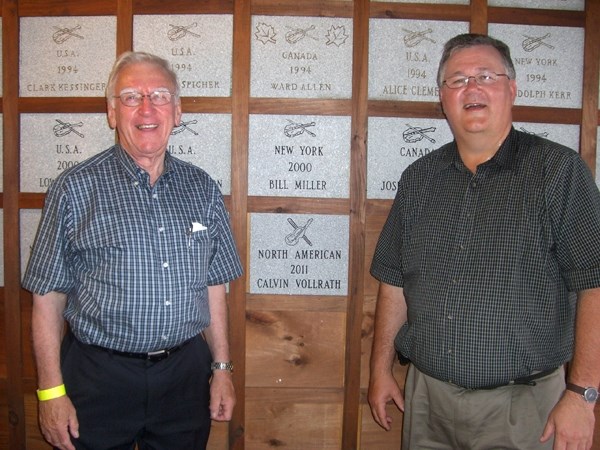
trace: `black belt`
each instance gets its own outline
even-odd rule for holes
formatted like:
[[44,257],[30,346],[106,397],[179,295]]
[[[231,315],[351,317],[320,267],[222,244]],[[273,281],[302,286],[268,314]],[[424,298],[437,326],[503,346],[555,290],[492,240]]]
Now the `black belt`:
[[489,390],[494,389],[505,386],[517,385],[521,385],[536,386],[536,380],[551,374],[555,372],[559,368],[553,368],[547,370],[541,371],[525,377],[517,378],[516,379],[504,384],[494,385],[476,388],[476,390]]
[[97,348],[111,354],[117,355],[130,358],[141,359],[146,360],[152,362],[156,362],[161,361],[167,358],[172,354],[176,352],[185,346],[185,345],[191,341],[189,339],[181,344],[170,348],[150,352],[142,353],[120,351],[99,346],[93,344],[93,347]]

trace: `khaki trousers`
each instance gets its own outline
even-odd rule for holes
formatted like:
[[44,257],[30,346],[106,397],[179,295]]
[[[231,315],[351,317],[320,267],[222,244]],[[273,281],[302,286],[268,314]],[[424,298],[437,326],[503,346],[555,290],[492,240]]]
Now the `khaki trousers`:
[[411,365],[408,371],[405,389],[405,410],[403,427],[402,450],[505,450],[552,450],[553,440],[542,444],[538,441],[545,426],[548,415],[560,398],[565,388],[565,373],[563,367],[553,373],[537,380],[535,386],[521,385],[511,385],[489,390],[469,390],[427,376]]

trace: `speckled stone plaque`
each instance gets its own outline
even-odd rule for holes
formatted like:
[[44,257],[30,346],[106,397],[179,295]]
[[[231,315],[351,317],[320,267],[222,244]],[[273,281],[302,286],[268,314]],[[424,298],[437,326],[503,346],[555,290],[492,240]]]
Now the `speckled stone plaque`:
[[136,51],[149,51],[170,61],[173,69],[177,73],[180,84],[182,96],[198,96],[227,97],[231,95],[233,20],[232,15],[135,15],[134,19],[133,46]]
[[55,178],[65,170],[114,145],[115,141],[115,135],[108,125],[106,114],[21,114],[21,146],[20,163],[21,192],[46,192],[48,188]]
[[254,196],[278,196],[328,198],[349,198],[350,133],[351,118],[343,116],[298,116],[250,115],[249,149],[249,177],[248,194]]
[[231,186],[231,114],[183,114],[180,126],[173,128],[169,142],[168,151],[174,156],[198,166],[205,170],[217,183],[224,195],[229,195]]
[[116,18],[111,16],[75,17],[21,17],[20,22],[20,97],[101,97],[105,95],[106,82],[115,59],[116,49]]
[[352,86],[352,34],[353,28],[351,19],[339,18],[256,16],[252,17],[251,53],[251,97],[310,98],[350,98]]
[[[2,67],[3,58],[2,45],[2,24],[0,20],[0,67]],[[2,96],[3,90],[3,70],[0,70],[0,96]]]
[[249,292],[255,294],[322,295],[347,295],[348,283],[348,257],[349,223],[348,216],[332,215],[251,213],[250,218],[250,239]]
[[511,48],[511,53],[517,76],[517,91],[516,105],[567,108],[580,108],[582,103],[582,84],[584,33],[583,28],[544,26],[489,24],[489,34],[506,43]]
[[[491,7],[511,7],[524,8],[545,9],[574,10],[583,11],[585,6],[585,0],[488,0],[488,5]],[[594,0],[587,0],[592,1]]]
[[20,248],[21,270],[21,279],[24,276],[30,256],[41,217],[41,209],[22,209],[20,212]]
[[458,34],[468,32],[468,23],[464,22],[370,19],[369,40],[369,99],[388,100],[434,102],[438,102],[438,89],[436,81],[437,70],[443,47],[446,41]]
[[446,121],[441,119],[397,118],[390,118],[370,117],[368,123],[367,180],[367,197],[371,199],[394,199],[397,189],[397,184],[403,171],[414,161],[453,140],[452,134]]
[[579,148],[580,132],[580,127],[577,125],[538,123],[513,122],[514,129],[527,133],[537,135],[566,146],[577,152]]

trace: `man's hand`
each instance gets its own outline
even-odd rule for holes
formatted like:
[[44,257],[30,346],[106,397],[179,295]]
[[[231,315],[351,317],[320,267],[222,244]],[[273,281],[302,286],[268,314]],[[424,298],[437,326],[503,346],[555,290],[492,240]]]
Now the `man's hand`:
[[234,387],[232,381],[232,376],[230,372],[225,370],[214,370],[210,386],[210,407],[211,419],[218,421],[227,421],[231,420],[234,406],[236,402]]
[[42,433],[44,437],[50,444],[59,449],[64,450],[76,450],[71,441],[71,436],[75,438],[79,438],[79,426],[75,409],[70,399],[66,396],[39,402],[39,422]]
[[594,416],[594,404],[588,404],[577,394],[569,391],[565,391],[564,395],[551,412],[549,416],[543,433],[540,440],[542,442],[547,442],[554,434],[554,450],[587,450],[591,449],[593,440],[595,417]]
[[404,411],[404,401],[403,394],[391,373],[388,373],[376,376],[371,376],[368,392],[368,400],[374,420],[387,431],[391,430],[392,417],[387,414],[386,407],[387,403],[391,401],[395,403],[399,410]]

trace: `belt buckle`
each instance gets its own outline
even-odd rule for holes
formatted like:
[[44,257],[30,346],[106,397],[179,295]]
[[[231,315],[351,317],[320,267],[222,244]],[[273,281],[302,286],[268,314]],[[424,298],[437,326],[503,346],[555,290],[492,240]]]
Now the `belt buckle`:
[[155,362],[161,361],[169,356],[170,352],[167,348],[162,350],[152,352],[148,352],[146,358],[148,361]]

